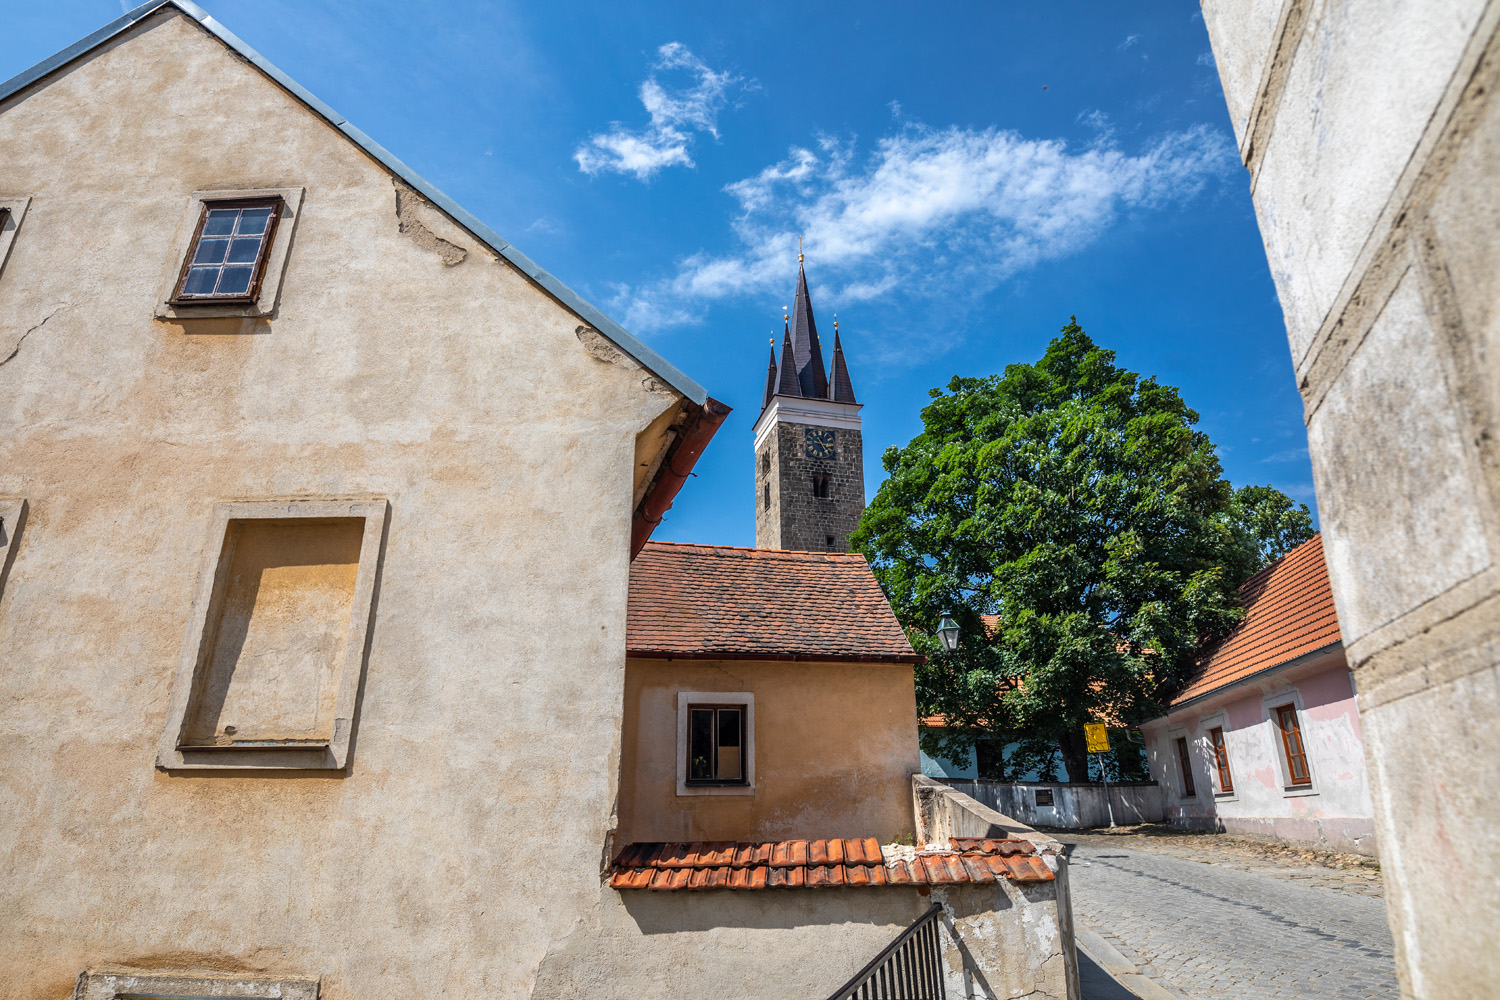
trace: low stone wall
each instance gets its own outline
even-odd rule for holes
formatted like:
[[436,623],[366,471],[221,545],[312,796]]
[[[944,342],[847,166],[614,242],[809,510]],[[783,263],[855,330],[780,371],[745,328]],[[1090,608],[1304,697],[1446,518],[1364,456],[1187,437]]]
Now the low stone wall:
[[[963,991],[956,991],[950,979],[950,996],[969,997],[1028,996],[1079,999],[1079,984],[1066,855],[1059,841],[945,783],[917,773],[912,780],[918,844],[947,846],[949,837],[1017,838],[1031,841],[1055,876],[1054,882],[1022,886],[1002,881],[996,887],[1007,899],[992,891],[985,905],[976,906],[968,892],[982,887],[963,887],[964,893],[945,892],[941,887],[932,887],[934,898],[943,902],[965,960]],[[1004,985],[1012,993],[1003,993],[994,970],[1005,970]],[[1006,929],[1014,924],[1028,929],[1026,935],[1016,935]],[[984,942],[983,947],[969,952],[962,941]],[[1040,939],[1057,942],[1055,950],[1038,944]]]
[[[1108,801],[1106,806],[1106,786],[1099,784],[1079,784],[1040,782],[1004,782],[982,779],[971,780],[947,779],[944,783],[1000,813],[1031,825],[1064,829],[1080,829],[1109,826],[1111,806],[1115,823],[1123,825],[1163,821],[1165,816],[1162,789],[1154,781],[1107,785]],[[1052,805],[1038,804],[1039,797],[1043,802],[1050,797]]]

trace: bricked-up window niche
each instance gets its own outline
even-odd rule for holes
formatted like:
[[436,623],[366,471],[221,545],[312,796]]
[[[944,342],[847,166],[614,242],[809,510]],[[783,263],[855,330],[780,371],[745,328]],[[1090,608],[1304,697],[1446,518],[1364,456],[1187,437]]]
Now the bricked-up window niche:
[[257,296],[280,213],[281,202],[279,198],[239,201],[205,202],[197,230],[191,243],[173,301],[179,304],[190,302],[250,302]]
[[246,1000],[318,1000],[320,992],[318,979],[271,978],[259,975],[239,973],[231,975],[207,976],[200,974],[185,975],[172,972],[85,972],[78,976],[70,1000],[104,1000],[180,998],[184,1000],[210,1000],[217,997],[231,997]]
[[754,696],[745,692],[678,692],[678,718],[677,795],[729,795],[754,793]]
[[771,491],[769,482],[764,484],[763,491],[763,502],[765,509],[769,510],[771,503]]
[[812,494],[814,498],[823,499],[828,499],[830,496],[830,476],[825,473],[815,473],[812,477]]
[[387,507],[385,500],[242,502],[216,505],[189,629],[174,684],[171,711],[157,762],[163,768],[224,767],[341,769],[346,766],[360,676],[363,670]]
[[1188,742],[1184,736],[1174,740],[1181,774],[1181,795],[1185,798],[1194,798],[1196,794]]
[[1301,786],[1310,785],[1312,781],[1298,722],[1296,707],[1293,703],[1275,707],[1274,711],[1281,737],[1288,783],[1293,786]]
[[1215,762],[1219,780],[1219,792],[1225,794],[1233,793],[1234,787],[1228,757],[1226,744],[1222,727],[1214,727],[1209,730],[1209,735],[1215,757]]

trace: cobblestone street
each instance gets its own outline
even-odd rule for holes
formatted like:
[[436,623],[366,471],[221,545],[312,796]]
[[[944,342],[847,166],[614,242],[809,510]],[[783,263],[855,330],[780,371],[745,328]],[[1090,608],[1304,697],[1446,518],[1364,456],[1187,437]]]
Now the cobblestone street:
[[1091,930],[1168,994],[1191,1000],[1258,1000],[1399,997],[1379,877],[1373,872],[1267,860],[1220,837],[1172,838],[1057,832],[1059,839],[1070,846],[1073,907],[1081,931]]

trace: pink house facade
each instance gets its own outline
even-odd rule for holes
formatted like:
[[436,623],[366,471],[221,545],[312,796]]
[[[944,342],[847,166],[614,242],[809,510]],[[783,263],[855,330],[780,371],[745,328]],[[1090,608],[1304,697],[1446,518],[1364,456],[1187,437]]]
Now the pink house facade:
[[1163,790],[1165,817],[1174,825],[1252,835],[1365,855],[1375,854],[1372,802],[1353,681],[1346,661],[1319,535],[1249,579],[1240,589],[1247,613],[1236,629],[1207,652],[1166,716],[1142,724],[1152,776]]

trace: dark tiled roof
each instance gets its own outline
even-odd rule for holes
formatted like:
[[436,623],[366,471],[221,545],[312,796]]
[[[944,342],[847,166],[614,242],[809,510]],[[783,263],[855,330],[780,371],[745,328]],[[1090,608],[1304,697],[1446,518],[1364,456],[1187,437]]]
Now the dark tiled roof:
[[759,843],[711,842],[685,843],[638,843],[627,846],[614,861],[610,882],[612,888],[664,890],[803,888],[928,884],[993,883],[1003,878],[1016,882],[1045,882],[1056,877],[1028,840],[953,838],[949,851],[918,850],[901,859],[893,849],[888,860],[876,838]]
[[1247,580],[1239,590],[1246,614],[1233,631],[1206,651],[1188,685],[1173,699],[1174,706],[1227,686],[1259,672],[1341,641],[1340,633],[1324,557],[1321,535],[1316,536]]
[[777,393],[777,385],[778,371],[774,343],[773,343],[770,350],[770,357],[763,401],[763,409],[768,406],[772,397]]
[[631,566],[626,655],[643,658],[720,658],[834,661],[919,662],[862,554],[770,550],[648,541]]
[[[801,395],[795,363],[791,336],[789,328],[784,328],[784,336],[778,373],[775,394],[782,395],[797,396]],[[769,397],[764,404],[769,405]]]

